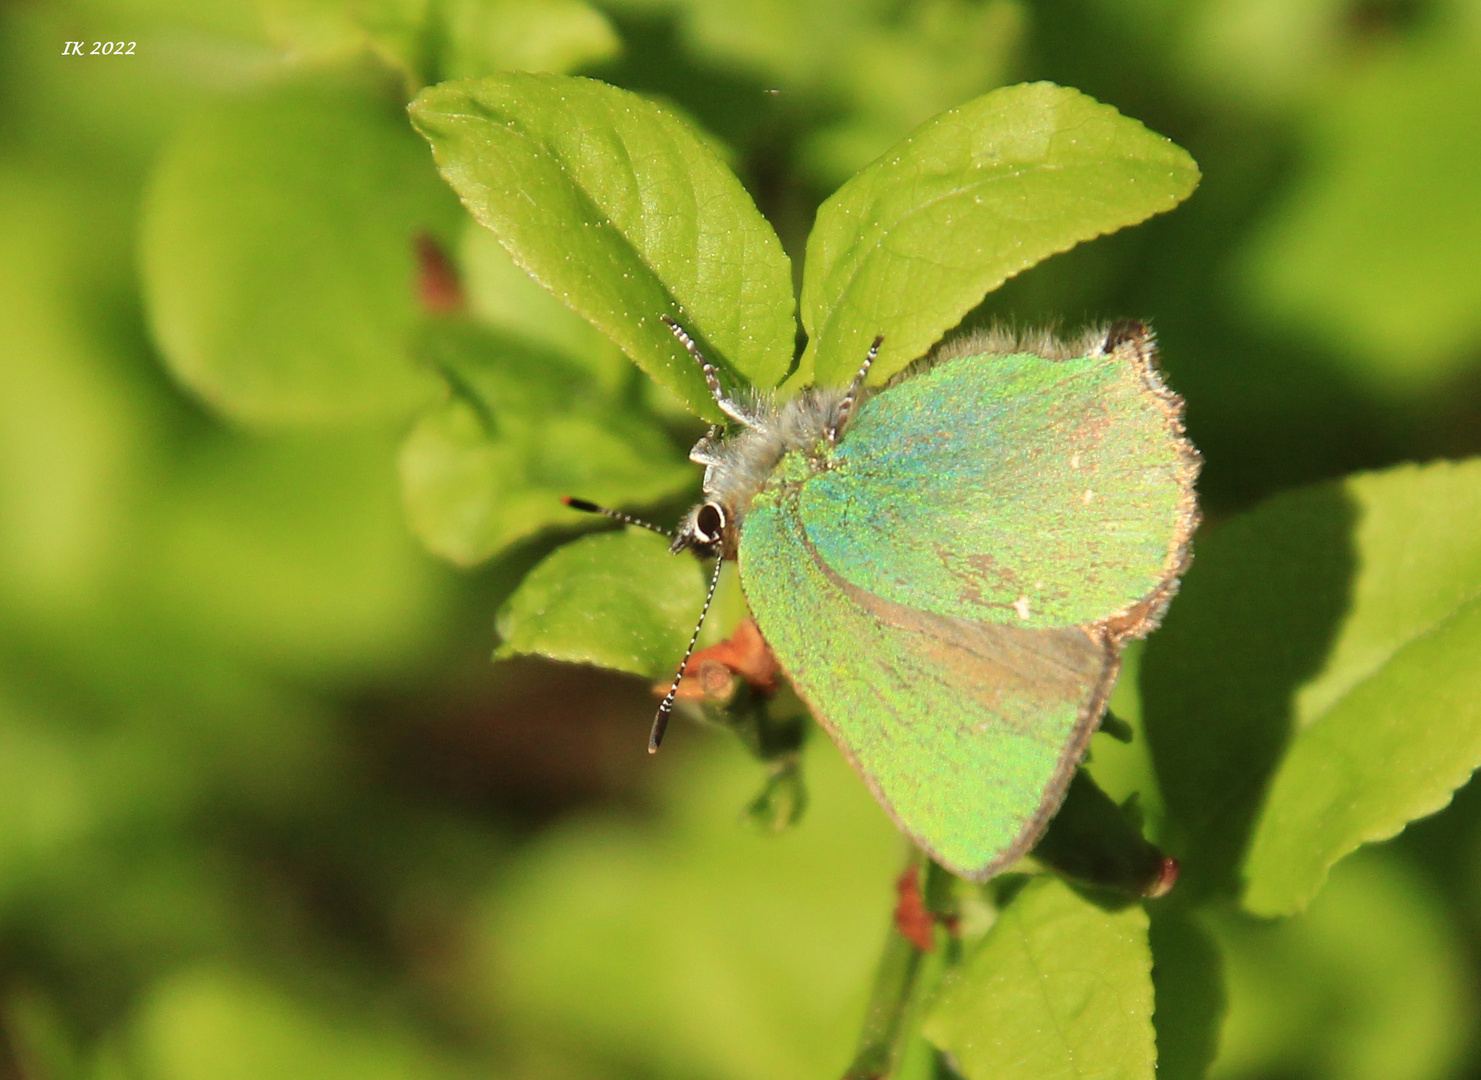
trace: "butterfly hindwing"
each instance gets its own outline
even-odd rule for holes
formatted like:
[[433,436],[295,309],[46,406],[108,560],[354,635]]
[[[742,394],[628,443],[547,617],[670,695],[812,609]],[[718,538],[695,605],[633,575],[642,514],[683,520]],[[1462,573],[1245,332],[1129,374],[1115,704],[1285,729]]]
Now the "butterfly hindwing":
[[1034,629],[969,621],[909,608],[861,590],[833,573],[811,545],[799,505],[802,485],[777,483],[758,496],[747,517],[740,550],[741,579],[757,622],[795,687],[899,825],[942,864],[967,877],[984,879],[1018,857],[1031,845],[1058,804],[1101,712],[1118,666],[1113,649],[1078,626]]

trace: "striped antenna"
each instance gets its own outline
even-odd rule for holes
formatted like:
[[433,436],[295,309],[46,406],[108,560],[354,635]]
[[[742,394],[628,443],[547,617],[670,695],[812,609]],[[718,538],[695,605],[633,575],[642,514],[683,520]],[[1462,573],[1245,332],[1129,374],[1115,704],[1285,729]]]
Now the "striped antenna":
[[884,339],[883,335],[878,335],[874,340],[861,366],[851,383],[839,407],[837,419],[824,433],[830,444],[836,444],[838,438],[847,424],[869,371],[876,359],[880,348]]
[[577,511],[605,516],[623,523],[643,528],[667,537],[672,540],[676,534],[672,531],[621,512],[602,507],[589,501],[564,495],[561,499],[563,504]]
[[648,749],[650,754],[656,753],[662,741],[686,666],[695,649],[699,635],[715,594],[723,565],[723,556],[717,555],[704,605],[672,684],[658,709],[650,735]]

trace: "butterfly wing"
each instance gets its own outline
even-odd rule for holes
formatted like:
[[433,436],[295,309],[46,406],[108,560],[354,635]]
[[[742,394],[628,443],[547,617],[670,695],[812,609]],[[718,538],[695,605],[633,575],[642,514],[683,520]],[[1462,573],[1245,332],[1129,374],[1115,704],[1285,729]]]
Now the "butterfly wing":
[[1182,436],[1180,405],[1155,376],[1149,337],[1134,332],[1109,352],[1056,361],[1031,354],[964,356],[900,383],[863,403],[838,447],[785,457],[747,513],[740,544],[741,579],[757,621],[794,685],[901,827],[946,866],[968,877],[985,878],[1013,861],[1037,840],[1083,755],[1117,674],[1120,644],[1149,630],[1176,584],[1197,517],[1192,486],[1199,459]]
[[963,356],[901,383],[865,402],[824,470],[805,481],[799,503],[810,541],[824,564],[853,585],[912,609],[1032,628],[1081,625],[1113,618],[1166,587],[1181,569],[1195,513],[1192,485],[1198,459],[1181,434],[1180,403],[1157,382],[1149,343],[1143,337],[1108,353],[1055,361],[1030,354]]
[[1097,723],[1118,666],[1114,648],[1080,627],[1030,629],[964,620],[906,608],[855,587],[830,570],[807,538],[796,486],[778,486],[758,496],[746,519],[740,553],[740,575],[754,616],[793,684],[900,827],[945,866],[966,877],[984,880],[1030,848],[1055,810]]

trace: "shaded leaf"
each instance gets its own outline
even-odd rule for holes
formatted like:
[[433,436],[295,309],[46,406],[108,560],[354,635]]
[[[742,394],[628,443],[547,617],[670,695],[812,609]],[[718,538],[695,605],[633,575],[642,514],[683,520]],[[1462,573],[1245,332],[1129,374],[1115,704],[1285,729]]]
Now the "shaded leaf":
[[1206,928],[1188,910],[1163,904],[1153,908],[1150,930],[1155,1007],[1153,1015],[1157,1048],[1157,1075],[1160,1080],[1203,1080],[1217,1052],[1219,1033],[1227,1005],[1220,949]]
[[644,505],[692,487],[698,476],[658,426],[602,397],[585,373],[551,354],[507,344],[470,326],[448,324],[432,328],[425,350],[431,363],[448,376],[454,391],[447,402],[423,415],[404,442],[399,461],[404,504],[413,529],[431,551],[462,565],[473,565],[552,525],[576,522],[561,497],[573,495],[613,507]]
[[539,564],[508,599],[498,614],[497,627],[503,642],[495,657],[530,654],[628,672],[654,681],[672,676],[702,605],[705,583],[699,564],[689,554],[671,555],[664,537],[631,527],[623,531],[589,536],[562,547]]
[[173,374],[213,406],[237,421],[261,424],[295,424],[402,415],[435,396],[436,382],[409,362],[406,344],[420,314],[415,306],[413,239],[420,231],[449,232],[459,213],[381,87],[348,75],[323,74],[270,86],[209,108],[181,129],[158,165],[146,204],[142,238],[144,285],[152,327]]
[[1363,843],[1392,836],[1409,821],[1442,808],[1481,760],[1481,670],[1474,662],[1481,645],[1481,461],[1392,469],[1281,496],[1202,539],[1193,568],[1161,631],[1149,641],[1143,664],[1143,700],[1147,728],[1167,804],[1184,836],[1189,888],[1244,892],[1247,907],[1264,915],[1299,910],[1319,889],[1330,865]]
[[1353,476],[1343,485],[1358,514],[1352,540],[1356,564],[1349,608],[1322,669],[1294,698],[1294,737],[1274,776],[1245,861],[1246,907],[1259,914],[1286,914],[1300,909],[1318,892],[1331,865],[1363,843],[1391,837],[1412,820],[1443,808],[1481,762],[1481,547],[1481,459]]
[[734,176],[698,134],[671,113],[633,94],[591,80],[513,73],[444,84],[424,90],[410,106],[414,122],[431,143],[441,172],[478,220],[493,231],[520,266],[624,349],[637,364],[706,418],[720,419],[697,368],[658,318],[667,313],[691,331],[714,360],[761,387],[776,384],[791,364],[794,335],[789,264],[775,235]]
[[870,380],[881,382],[921,355],[1003,280],[1055,253],[1170,209],[1192,192],[1200,175],[1188,155],[1168,140],[1077,91],[1045,82],[1000,88],[929,121],[848,182],[823,204],[808,243],[800,312],[810,340],[794,382],[843,383],[853,375],[876,333],[886,338]]
[[1145,911],[1137,904],[1112,912],[1094,905],[1056,878],[1031,880],[1006,906],[975,953],[943,985],[922,1030],[927,1038],[951,1055],[967,1080],[1074,1080],[1086,1076],[1148,1080],[1154,1075],[1153,997]]

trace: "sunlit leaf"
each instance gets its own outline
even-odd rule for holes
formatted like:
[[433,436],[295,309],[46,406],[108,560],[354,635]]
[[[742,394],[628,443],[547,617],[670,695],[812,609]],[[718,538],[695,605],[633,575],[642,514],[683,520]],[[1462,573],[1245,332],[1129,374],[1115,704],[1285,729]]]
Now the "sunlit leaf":
[[1055,253],[1170,209],[1190,194],[1200,178],[1192,159],[1173,143],[1077,91],[1045,82],[1001,88],[932,119],[848,182],[823,204],[808,243],[800,312],[810,340],[795,382],[844,383],[857,369],[876,333],[886,339],[871,380],[882,381],[922,354],[1003,280]]
[[1145,913],[1137,904],[1112,913],[1094,905],[1055,877],[1031,881],[1005,907],[974,954],[943,985],[922,1030],[928,1039],[950,1054],[967,1080],[1074,1080],[1089,1075],[1117,1080],[1150,1080],[1156,1067],[1152,1018],[1153,997]]
[[555,355],[453,324],[431,328],[424,349],[427,359],[448,378],[454,390],[446,402],[423,415],[404,442],[399,460],[403,498],[412,527],[430,550],[462,565],[472,565],[553,524],[572,524],[574,515],[560,500],[572,495],[614,508],[648,504],[692,487],[698,474],[658,426],[602,395],[585,372]]
[[616,345],[533,280],[514,261],[489,230],[470,220],[461,239],[459,257],[470,314],[501,334],[554,353],[589,372],[606,391],[614,394],[636,373]]
[[703,601],[704,583],[701,569],[691,554],[671,555],[663,537],[631,527],[624,531],[590,536],[564,546],[541,562],[525,579],[499,612],[497,625],[502,642],[498,656],[532,654],[633,673],[652,680],[666,678],[675,670]]
[[1443,808],[1481,762],[1481,538],[1481,460],[1358,475],[1343,486],[1358,516],[1351,540],[1355,564],[1348,609],[1321,670],[1295,693],[1292,738],[1271,783],[1245,862],[1246,906],[1258,914],[1285,914],[1302,908],[1323,884],[1328,867],[1361,844],[1393,836],[1411,820]]
[[667,313],[699,338],[713,360],[753,383],[769,387],[783,376],[791,363],[794,337],[789,263],[774,233],[728,168],[690,127],[666,110],[629,92],[589,80],[516,73],[444,84],[424,91],[411,106],[413,120],[432,145],[440,170],[477,219],[494,232],[519,265],[618,344],[641,368],[676,393],[699,415],[720,419],[698,370],[659,319]]

